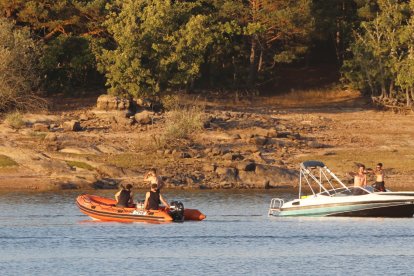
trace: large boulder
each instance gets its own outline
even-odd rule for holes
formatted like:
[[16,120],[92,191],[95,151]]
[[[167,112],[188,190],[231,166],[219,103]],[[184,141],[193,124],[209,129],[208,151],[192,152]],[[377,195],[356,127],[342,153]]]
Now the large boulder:
[[218,175],[222,181],[234,182],[237,180],[237,176],[238,172],[237,169],[229,167],[220,167],[216,169],[217,176]]
[[310,140],[312,141],[308,141],[307,144],[310,148],[325,148],[326,146],[324,144],[320,143],[319,142],[315,140]]
[[273,128],[268,129],[260,127],[254,127],[251,131],[252,136],[272,137],[276,137],[277,133],[277,130]]
[[84,154],[95,155],[102,153],[100,151],[93,147],[87,147],[83,148],[79,147],[65,147],[59,150],[59,152],[63,153],[76,154],[80,155]]
[[128,128],[132,125],[134,124],[134,119],[127,116],[125,113],[121,112],[116,112],[115,116],[112,117],[112,127],[115,129],[121,129]]
[[283,187],[287,186],[292,187],[296,185],[298,181],[296,173],[294,171],[278,167],[267,165],[255,164],[255,171],[249,171],[239,170],[238,177],[239,183],[245,184],[252,188],[262,188]]
[[62,124],[62,129],[63,127],[64,131],[78,131],[82,130],[82,128],[79,121],[75,120],[70,120],[72,121],[67,121]]
[[203,170],[205,172],[214,172],[216,170],[217,166],[216,164],[204,164],[203,167],[202,171]]
[[255,171],[256,166],[255,162],[247,161],[243,161],[245,162],[239,162],[236,164],[236,168],[240,171]]
[[133,100],[135,104],[139,107],[149,108],[153,105],[152,104],[151,100],[144,98],[134,98]]
[[125,174],[124,170],[121,168],[116,166],[110,165],[99,165],[97,169],[100,174],[108,177],[115,178],[119,178],[124,176]]
[[269,165],[256,164],[255,173],[258,179],[261,179],[265,181],[268,181],[268,185],[271,187],[290,186],[294,186],[298,184],[298,179],[296,171]]
[[143,125],[148,124],[152,124],[153,112],[146,110],[144,110],[140,112],[135,114],[134,117],[136,122]]
[[268,138],[263,136],[256,136],[254,137],[249,139],[249,141],[250,143],[258,146],[262,146],[266,144],[268,140]]
[[44,139],[47,141],[51,141],[52,142],[57,141],[58,137],[55,133],[48,133],[45,137]]
[[268,188],[268,180],[264,179],[265,178],[260,178],[256,175],[254,171],[239,171],[238,176],[238,182],[244,184],[242,185],[247,185],[252,188]]
[[49,126],[50,128],[49,124],[43,123],[34,123],[32,127],[33,131],[46,132],[50,131],[49,130]]
[[97,109],[102,110],[107,110],[105,111],[112,110],[125,110],[129,109],[131,105],[129,100],[128,99],[115,96],[107,95],[102,95],[98,97],[97,102]]

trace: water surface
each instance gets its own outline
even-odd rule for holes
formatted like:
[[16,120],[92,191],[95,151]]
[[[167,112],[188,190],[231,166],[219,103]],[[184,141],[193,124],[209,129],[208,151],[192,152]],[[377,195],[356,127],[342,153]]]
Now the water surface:
[[[273,274],[292,275],[377,275],[381,273],[397,275],[412,275],[414,259],[414,219],[354,218],[267,218],[268,203],[273,196],[292,198],[293,193],[280,191],[165,191],[165,198],[181,200],[186,207],[199,209],[208,216],[203,222],[192,222],[164,224],[95,222],[79,212],[74,202],[79,191],[56,193],[0,193],[0,270],[3,275],[146,275],[172,275],[239,275],[252,274],[269,275]],[[98,195],[111,196],[115,191],[93,191]]]

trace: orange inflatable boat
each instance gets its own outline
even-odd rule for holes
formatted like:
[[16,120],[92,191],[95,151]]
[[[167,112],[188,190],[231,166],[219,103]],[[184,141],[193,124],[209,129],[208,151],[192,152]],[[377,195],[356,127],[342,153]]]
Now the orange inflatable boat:
[[77,197],[76,202],[81,212],[95,220],[125,222],[162,222],[185,221],[193,220],[200,221],[206,218],[206,216],[196,209],[184,209],[182,203],[178,202],[172,202],[170,210],[163,207],[158,210],[145,210],[138,205],[138,208],[128,208],[116,207],[116,201],[113,199],[92,195],[84,194]]

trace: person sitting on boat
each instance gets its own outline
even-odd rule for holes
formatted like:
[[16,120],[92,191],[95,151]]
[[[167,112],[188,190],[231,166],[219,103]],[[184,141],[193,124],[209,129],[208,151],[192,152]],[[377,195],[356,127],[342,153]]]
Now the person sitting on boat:
[[384,176],[383,165],[382,163],[378,163],[376,166],[376,168],[374,171],[374,173],[376,181],[373,186],[374,186],[375,189],[382,192],[385,192],[386,190],[384,183]]
[[367,182],[366,171],[365,172],[365,167],[363,164],[359,164],[358,168],[358,172],[357,173],[354,177],[354,186],[358,187],[362,187],[366,186]]
[[133,186],[131,184],[127,184],[125,188],[124,185],[121,184],[120,186],[120,190],[115,194],[115,198],[117,203],[116,206],[119,207],[129,207],[133,205],[134,204],[133,199],[133,194],[131,190]]
[[151,184],[151,189],[150,191],[146,193],[144,205],[144,209],[147,210],[158,210],[160,202],[161,202],[167,207],[165,208],[170,208],[169,204],[167,202],[161,194],[156,183],[152,183],[154,184]]
[[155,183],[156,185],[157,183],[157,188],[158,192],[164,185],[164,181],[163,183],[162,177],[157,174],[157,170],[155,168],[151,168],[145,175],[144,177],[144,181],[149,181],[151,185]]

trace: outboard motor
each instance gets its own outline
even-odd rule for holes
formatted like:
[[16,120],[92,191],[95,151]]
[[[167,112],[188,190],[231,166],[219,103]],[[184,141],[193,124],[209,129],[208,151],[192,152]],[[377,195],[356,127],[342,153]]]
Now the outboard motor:
[[170,204],[170,211],[169,213],[175,222],[183,222],[184,220],[184,204],[179,201],[172,201]]

